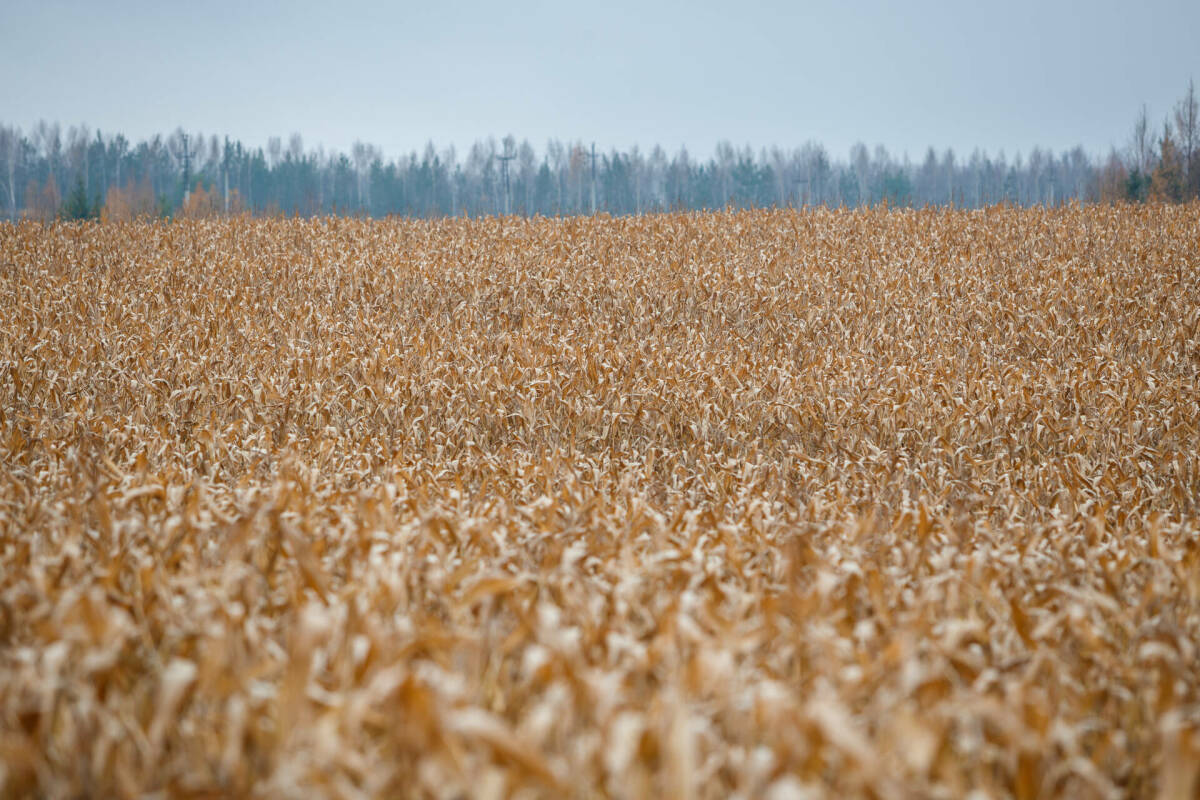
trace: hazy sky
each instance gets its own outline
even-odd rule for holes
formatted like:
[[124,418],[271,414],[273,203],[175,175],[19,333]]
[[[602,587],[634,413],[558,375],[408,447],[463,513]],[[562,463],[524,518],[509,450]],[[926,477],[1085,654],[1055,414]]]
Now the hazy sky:
[[0,0],[0,121],[28,127],[39,118],[87,125],[137,138],[176,128],[235,136],[254,146],[298,130],[308,149],[319,144],[345,149],[357,139],[379,145],[390,158],[433,141],[440,147],[511,133],[542,149],[547,138],[594,141],[600,148],[661,145],[707,158],[717,141],[793,147],[815,139],[841,158],[856,140],[919,160],[928,146],[1027,152],[1034,144],[1060,149],[1080,144],[1094,153],[1125,141],[1139,106],[1145,101],[1157,125],[1200,70],[1200,1],[943,3],[915,2],[774,3],[742,1],[672,3],[462,2],[232,2]]

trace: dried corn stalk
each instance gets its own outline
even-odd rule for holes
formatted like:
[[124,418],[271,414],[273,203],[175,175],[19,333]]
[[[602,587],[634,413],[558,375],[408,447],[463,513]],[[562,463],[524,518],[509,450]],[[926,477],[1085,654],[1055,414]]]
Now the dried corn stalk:
[[688,214],[616,219],[442,221],[239,220],[93,226],[0,225],[0,793],[6,796],[583,797],[959,797],[1196,797],[1200,754],[1200,206],[1166,207]]

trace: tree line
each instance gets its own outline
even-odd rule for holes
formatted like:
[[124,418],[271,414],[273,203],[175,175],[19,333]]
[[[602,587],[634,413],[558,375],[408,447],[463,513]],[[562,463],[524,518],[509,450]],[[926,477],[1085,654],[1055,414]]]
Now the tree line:
[[30,132],[0,124],[0,208],[8,219],[100,218],[125,219],[141,216],[200,216],[241,213],[302,215],[351,214],[432,217],[510,213],[551,215],[596,213],[627,214],[667,210],[781,206],[942,205],[976,207],[997,203],[1054,205],[1071,201],[1184,201],[1200,196],[1200,117],[1192,83],[1159,130],[1143,107],[1127,146],[1097,160],[1078,147],[1057,154],[1041,148],[1009,158],[976,150],[967,158],[930,148],[919,162],[893,156],[883,146],[854,145],[845,159],[834,159],[822,145],[811,142],[795,149],[740,147],[722,142],[708,160],[694,159],[685,148],[670,156],[662,148],[598,151],[582,142],[549,141],[540,153],[528,142],[508,137],[477,142],[464,153],[433,146],[389,161],[376,146],[356,142],[349,153],[306,148],[299,133],[254,149],[234,140],[177,131],[133,143],[124,136],[40,121]]
[[1200,107],[1193,81],[1189,81],[1186,92],[1158,129],[1152,125],[1147,107],[1143,106],[1137,116],[1129,142],[1123,152],[1114,149],[1099,171],[1097,189],[1100,200],[1114,200],[1180,202],[1200,198]]

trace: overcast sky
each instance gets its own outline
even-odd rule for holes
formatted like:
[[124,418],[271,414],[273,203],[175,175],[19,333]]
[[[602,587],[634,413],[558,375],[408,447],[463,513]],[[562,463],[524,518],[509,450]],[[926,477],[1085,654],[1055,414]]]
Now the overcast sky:
[[928,146],[1027,152],[1035,144],[1060,150],[1079,144],[1095,154],[1124,143],[1142,102],[1158,125],[1185,89],[1189,78],[1200,79],[1200,1],[1067,2],[1015,0],[1003,3],[860,2],[770,3],[751,0],[683,3],[451,2],[180,2],[0,0],[0,121],[28,128],[38,119],[86,124],[136,139],[177,128],[234,136],[254,146],[300,131],[306,145],[346,149],[357,139],[378,145],[391,158],[433,141],[440,147],[511,133],[542,150],[546,139],[595,141],[599,148],[661,145],[707,158],[716,142],[793,147],[814,139],[841,158],[856,140],[919,160]]

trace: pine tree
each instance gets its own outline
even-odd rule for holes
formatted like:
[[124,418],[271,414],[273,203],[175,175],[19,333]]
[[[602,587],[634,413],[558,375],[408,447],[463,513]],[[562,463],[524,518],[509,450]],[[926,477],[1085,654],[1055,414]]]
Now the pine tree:
[[71,193],[68,197],[61,210],[62,217],[69,220],[81,220],[90,218],[92,214],[92,208],[88,198],[82,175],[77,177],[75,186]]
[[1150,188],[1150,177],[1142,172],[1136,165],[1129,173],[1125,183],[1125,191],[1126,199],[1135,202],[1144,202],[1147,198]]

